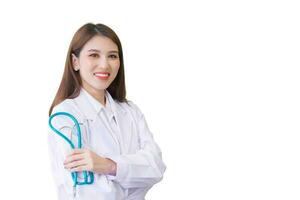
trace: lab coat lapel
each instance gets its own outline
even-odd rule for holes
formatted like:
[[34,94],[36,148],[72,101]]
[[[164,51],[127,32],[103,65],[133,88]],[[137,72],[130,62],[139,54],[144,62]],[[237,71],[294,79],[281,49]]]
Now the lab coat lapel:
[[111,95],[110,95],[109,92],[106,93],[111,106],[112,111],[115,117],[118,127],[120,127],[121,126],[123,121],[124,121],[124,117],[126,117],[127,112],[121,105],[114,101],[114,100]]
[[[114,132],[112,130],[107,123],[103,122],[103,120],[101,119],[97,120],[98,115],[93,107],[90,103],[87,97],[81,89],[79,96],[78,95],[75,99],[74,97],[74,103],[78,106],[76,106],[81,114],[83,118],[88,119],[92,122],[90,125],[95,127],[98,125],[94,123],[97,122],[101,122],[106,124],[102,124],[109,130],[107,130],[110,134],[114,141],[117,145],[120,153],[122,148],[123,150],[123,147],[122,142],[118,140],[118,138]],[[106,92],[106,96],[108,99],[111,106],[111,109],[114,114],[117,124],[117,128],[120,134],[122,129],[124,131],[123,127],[125,119],[124,118],[126,114],[126,110],[123,108],[117,103],[114,100],[107,90]]]
[[122,139],[122,141],[119,141],[120,148],[121,152],[123,152],[125,148],[124,147],[124,137],[126,137],[128,136],[126,132],[128,130],[130,130],[130,125],[129,123],[128,125],[127,112],[120,104],[115,101],[114,100],[111,95],[107,92],[107,96],[109,101],[110,101],[111,109],[114,115],[117,125],[118,133]]
[[108,135],[109,134],[112,138],[113,141],[116,145],[118,149],[118,152],[120,152],[119,145],[120,147],[118,140],[116,136],[111,129],[107,123],[107,122],[102,119],[101,118],[96,111],[83,90],[82,88],[78,97],[74,98],[74,103],[75,103],[79,113],[81,113],[83,120],[87,119],[88,121],[92,123],[89,123],[91,131],[92,130],[103,130],[103,127],[106,131]]
[[95,110],[90,103],[87,97],[84,93],[83,89],[81,89],[80,93],[77,97],[73,99],[76,106],[79,110],[78,111],[82,116],[83,118],[91,120],[93,122],[94,122],[96,117],[97,117],[97,114]]

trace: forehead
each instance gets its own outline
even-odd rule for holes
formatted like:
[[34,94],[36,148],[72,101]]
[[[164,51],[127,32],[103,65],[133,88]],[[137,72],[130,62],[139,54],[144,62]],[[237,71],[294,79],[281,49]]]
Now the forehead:
[[91,49],[95,49],[101,51],[101,52],[118,51],[118,47],[117,46],[110,38],[103,36],[95,35],[97,36],[92,37],[84,46],[82,50],[85,51],[87,51]]

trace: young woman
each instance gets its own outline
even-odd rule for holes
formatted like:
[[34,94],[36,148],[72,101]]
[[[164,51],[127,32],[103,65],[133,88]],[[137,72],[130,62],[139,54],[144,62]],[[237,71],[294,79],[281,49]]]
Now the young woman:
[[[119,39],[115,32],[105,25],[88,23],[81,27],[75,34],[71,42],[68,52],[63,76],[57,93],[49,111],[49,115],[59,112],[66,112],[74,116],[79,122],[82,132],[83,148],[72,149],[66,141],[49,129],[48,139],[51,162],[59,199],[64,200],[72,199],[89,200],[142,200],[150,188],[162,179],[166,167],[162,160],[160,148],[156,144],[148,127],[144,116],[140,109],[133,102],[126,99],[125,80],[122,47]],[[77,143],[74,131],[74,122],[66,117],[60,116],[53,120],[53,126]],[[71,172],[77,172],[79,178],[82,171],[94,172],[94,180],[92,184],[78,185],[74,194]]]

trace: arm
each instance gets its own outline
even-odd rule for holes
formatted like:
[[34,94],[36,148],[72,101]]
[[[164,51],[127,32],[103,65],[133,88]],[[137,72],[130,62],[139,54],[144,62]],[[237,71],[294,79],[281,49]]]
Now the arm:
[[110,159],[114,161],[117,165],[116,176],[109,176],[110,179],[115,181],[119,183],[122,187],[127,188],[133,188],[150,187],[161,180],[166,167],[162,160],[161,150],[155,142],[153,136],[148,127],[144,116],[134,104],[137,111],[137,115],[138,135],[140,143],[140,150],[133,154],[111,156]]

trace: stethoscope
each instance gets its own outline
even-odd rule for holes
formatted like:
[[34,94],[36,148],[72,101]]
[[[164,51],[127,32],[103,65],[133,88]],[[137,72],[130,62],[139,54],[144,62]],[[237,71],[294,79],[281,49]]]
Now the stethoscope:
[[[52,130],[57,134],[62,137],[65,141],[69,143],[70,147],[73,149],[78,148],[82,148],[82,138],[81,131],[79,123],[75,117],[69,113],[65,112],[59,112],[52,114],[49,118],[49,125]],[[57,116],[66,116],[70,118],[75,124],[77,131],[78,143],[76,148],[75,144],[72,141],[61,132],[55,128],[52,124],[52,119]],[[83,185],[92,184],[94,181],[94,174],[91,172],[87,171],[83,171],[83,174],[84,180],[80,182],[79,180],[78,182],[78,172],[71,172],[71,174],[73,182],[73,186],[74,198],[76,194],[76,186],[79,185]]]

